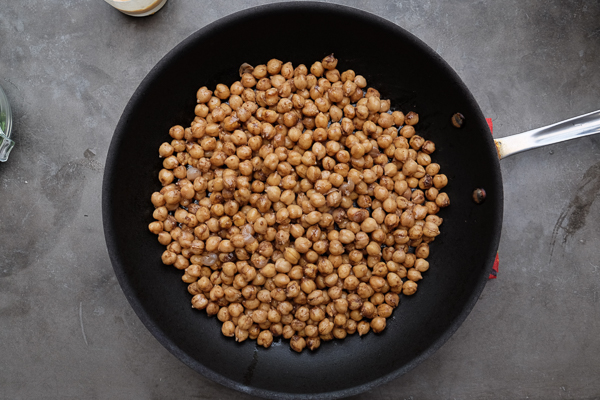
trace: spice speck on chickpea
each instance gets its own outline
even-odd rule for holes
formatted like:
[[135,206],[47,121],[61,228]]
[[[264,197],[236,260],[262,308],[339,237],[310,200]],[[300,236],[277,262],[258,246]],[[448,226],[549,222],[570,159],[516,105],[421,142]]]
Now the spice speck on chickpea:
[[317,350],[322,342],[384,330],[402,295],[413,295],[430,269],[430,244],[439,234],[443,220],[436,214],[451,201],[444,190],[449,180],[431,158],[437,147],[419,131],[419,115],[411,110],[399,111],[354,70],[338,70],[338,60],[331,54],[309,66],[273,59],[257,67],[244,63],[239,69],[240,80],[227,85],[221,83],[210,89],[204,86],[196,92],[197,103],[190,126],[175,125],[169,130],[170,139],[159,146],[162,167],[157,176],[162,189],[151,194],[154,220],[147,227],[166,248],[160,259],[181,271],[194,308],[218,318],[223,335],[239,342],[249,339],[266,348],[281,337],[289,340],[292,351]]

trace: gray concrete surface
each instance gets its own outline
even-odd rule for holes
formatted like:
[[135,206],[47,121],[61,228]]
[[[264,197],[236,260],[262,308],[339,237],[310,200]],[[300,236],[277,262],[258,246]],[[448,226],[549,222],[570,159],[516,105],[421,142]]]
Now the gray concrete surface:
[[[139,20],[124,16],[102,1],[35,0],[22,2],[4,1],[0,7],[0,83],[11,100],[15,117],[14,136],[17,143],[8,163],[0,164],[0,399],[159,399],[182,398],[215,399],[250,398],[204,379],[177,360],[154,339],[136,317],[120,289],[109,261],[102,232],[100,193],[103,167],[113,130],[128,99],[147,72],[170,49],[194,31],[230,13],[269,1],[234,0],[206,3],[189,0],[171,0],[157,15]],[[404,377],[354,399],[577,399],[600,398],[600,137],[591,137],[511,157],[502,162],[505,191],[505,219],[499,251],[501,260],[499,278],[489,282],[472,313],[451,340],[434,355]],[[339,2],[377,14],[413,32],[446,59],[472,90],[484,113],[493,119],[497,138],[520,132],[600,108],[600,4],[594,1],[541,0],[451,1],[354,1]]]

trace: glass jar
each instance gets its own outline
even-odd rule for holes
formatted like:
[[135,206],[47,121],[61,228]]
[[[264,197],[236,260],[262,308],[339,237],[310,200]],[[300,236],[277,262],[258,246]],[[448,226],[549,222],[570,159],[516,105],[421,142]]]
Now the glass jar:
[[0,162],[4,162],[8,160],[9,153],[15,145],[14,141],[10,139],[12,128],[12,115],[10,106],[7,98],[1,86],[0,89]]
[[153,14],[160,10],[163,7],[167,0],[104,0],[108,3],[120,11],[128,15],[138,17],[148,16]]

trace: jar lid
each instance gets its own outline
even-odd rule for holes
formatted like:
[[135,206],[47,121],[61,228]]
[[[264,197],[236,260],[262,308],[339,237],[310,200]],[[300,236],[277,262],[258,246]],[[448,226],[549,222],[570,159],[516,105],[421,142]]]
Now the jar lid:
[[0,162],[4,162],[8,160],[9,153],[15,145],[14,141],[10,139],[12,128],[12,115],[10,106],[7,98],[2,88],[0,86]]

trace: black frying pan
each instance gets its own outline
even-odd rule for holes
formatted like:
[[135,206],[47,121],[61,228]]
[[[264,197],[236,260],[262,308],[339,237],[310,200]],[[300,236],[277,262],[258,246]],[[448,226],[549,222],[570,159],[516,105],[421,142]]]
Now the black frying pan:
[[[499,243],[503,209],[502,181],[497,153],[487,125],[475,100],[456,74],[437,54],[405,30],[376,16],[338,5],[302,2],[270,5],[247,10],[222,19],[193,34],[163,58],[143,81],[130,100],[117,126],[108,154],[103,183],[103,221],[109,254],[116,274],[126,296],[139,317],[160,343],[186,364],[203,375],[226,386],[255,395],[273,398],[341,397],[359,393],[404,374],[434,352],[455,332],[473,307],[487,280]],[[265,63],[272,58],[309,65],[333,52],[339,60],[338,69],[354,69],[393,103],[393,107],[405,112],[415,110],[420,116],[417,132],[436,143],[437,150],[433,155],[450,181],[447,191],[453,204],[439,213],[445,220],[441,234],[431,247],[430,266],[415,296],[403,298],[384,332],[360,337],[356,335],[322,344],[317,351],[298,354],[291,350],[287,341],[276,343],[269,349],[259,348],[250,340],[239,344],[221,334],[219,322],[192,308],[180,271],[162,264],[160,256],[164,249],[146,227],[152,220],[151,193],[161,188],[156,176],[162,165],[156,149],[168,138],[168,128],[176,124],[189,125],[194,116],[195,92],[201,86],[213,87],[220,82],[230,84],[239,79],[238,68],[244,62],[254,65]],[[480,186],[487,191],[487,200],[479,206],[472,201],[471,192]],[[461,130],[450,124],[451,115],[461,111],[467,121]]]

